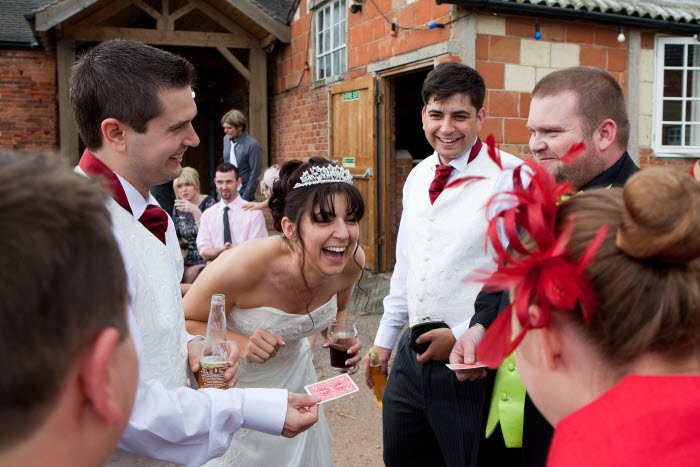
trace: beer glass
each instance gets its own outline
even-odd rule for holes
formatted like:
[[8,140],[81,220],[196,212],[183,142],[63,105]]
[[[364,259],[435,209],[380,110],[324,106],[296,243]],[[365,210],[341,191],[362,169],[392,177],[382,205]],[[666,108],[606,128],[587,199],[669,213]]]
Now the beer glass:
[[342,320],[334,320],[330,322],[328,334],[330,345],[330,359],[331,369],[342,372],[347,372],[351,365],[346,365],[346,361],[351,357],[346,351],[355,344],[357,337],[357,330],[356,323],[352,321]]

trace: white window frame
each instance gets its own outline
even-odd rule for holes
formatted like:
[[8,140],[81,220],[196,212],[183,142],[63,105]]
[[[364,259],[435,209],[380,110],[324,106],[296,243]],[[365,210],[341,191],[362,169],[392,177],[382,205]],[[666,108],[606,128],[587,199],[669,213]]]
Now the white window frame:
[[[314,39],[315,47],[315,76],[316,80],[326,79],[344,73],[347,69],[347,19],[348,13],[346,0],[331,0],[316,10],[315,15]],[[327,70],[322,64],[327,64],[331,71]],[[321,44],[325,46],[321,51]],[[323,69],[324,75],[320,76]],[[325,42],[321,39],[325,37]]]
[[[667,122],[663,121],[663,108],[664,70],[683,70],[683,96],[679,98],[673,98],[669,99],[684,102],[697,102],[697,106],[700,107],[700,66],[688,66],[687,59],[687,45],[693,45],[700,46],[700,42],[694,37],[657,37],[655,45],[655,58],[653,108],[652,148],[657,157],[695,157],[700,158],[700,145],[685,145],[683,135],[688,121],[685,115],[686,106],[682,105],[681,121]],[[662,123],[677,123],[681,125],[681,145],[662,145]],[[679,67],[665,67],[665,48],[667,44],[684,45],[683,64]],[[695,96],[685,96],[688,71],[695,71],[698,76],[694,91]],[[697,116],[692,122],[700,123],[700,108]],[[700,131],[699,124],[696,131]]]

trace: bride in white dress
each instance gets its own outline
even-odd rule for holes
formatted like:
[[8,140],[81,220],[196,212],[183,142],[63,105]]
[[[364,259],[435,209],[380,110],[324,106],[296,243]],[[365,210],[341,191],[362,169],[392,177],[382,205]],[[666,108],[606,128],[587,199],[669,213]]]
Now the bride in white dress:
[[[226,297],[228,338],[238,343],[240,362],[236,387],[260,387],[285,388],[293,392],[304,393],[304,386],[317,382],[307,337],[326,330],[331,319],[345,319],[347,305],[364,263],[364,253],[358,245],[359,222],[364,213],[364,203],[348,172],[331,164],[326,158],[314,157],[309,162],[289,161],[282,166],[269,203],[275,227],[282,235],[252,240],[224,252],[203,271],[183,299],[188,333],[205,335],[211,294],[223,293]],[[237,431],[226,454],[205,464],[228,466],[333,466],[330,449],[333,439],[321,407],[319,407],[319,421],[307,431],[289,439],[244,429]],[[350,374],[357,371],[361,346],[359,339],[350,350]]]

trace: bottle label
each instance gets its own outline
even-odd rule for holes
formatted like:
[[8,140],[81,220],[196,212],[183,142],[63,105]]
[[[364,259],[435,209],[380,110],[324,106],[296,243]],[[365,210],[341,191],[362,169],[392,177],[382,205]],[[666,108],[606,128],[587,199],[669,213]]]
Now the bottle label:
[[207,388],[226,389],[227,385],[223,375],[228,368],[228,363],[226,360],[214,359],[204,357],[200,360],[199,383],[199,388]]

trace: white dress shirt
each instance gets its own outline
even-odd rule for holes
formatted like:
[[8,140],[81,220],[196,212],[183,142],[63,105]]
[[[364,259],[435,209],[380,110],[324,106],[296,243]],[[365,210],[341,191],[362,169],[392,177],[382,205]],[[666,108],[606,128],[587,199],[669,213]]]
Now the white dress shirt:
[[[211,389],[193,390],[188,387],[166,388],[162,382],[140,372],[135,402],[128,424],[117,448],[137,455],[188,466],[198,466],[210,459],[221,455],[227,450],[234,432],[242,427],[279,436],[283,428],[286,414],[288,392],[282,389],[235,389],[221,390]],[[115,238],[120,248],[126,271],[131,300],[128,309],[128,320],[141,368],[143,365],[143,346],[139,325],[132,305],[138,290],[140,280],[138,268],[127,247],[115,230]],[[150,193],[145,200],[124,178],[119,177],[135,219],[139,219],[148,204],[159,205]],[[182,278],[183,262],[172,221],[168,215],[168,228],[166,232],[166,244],[171,252],[178,277]],[[84,174],[80,168],[75,168],[76,172]]]
[[[390,284],[390,294],[383,300],[384,312],[374,342],[378,346],[389,349],[393,349],[400,332],[408,320],[408,303],[407,292],[409,253],[407,249],[407,231],[406,218],[408,194],[412,192],[417,170],[413,169],[403,187],[403,210],[397,237],[396,250],[396,261]],[[503,158],[504,171],[498,176],[492,193],[507,191],[512,189],[512,169],[521,163],[518,159],[502,152]],[[448,183],[465,173],[470,151],[468,151],[460,157],[452,160],[449,164],[453,169],[448,179]],[[456,340],[469,328],[469,319],[473,313],[474,309],[465,311],[465,320],[451,328]],[[433,153],[425,162],[434,166],[439,165],[439,160],[437,153]],[[485,143],[478,157],[487,157]],[[462,271],[462,277],[466,276],[470,271]],[[489,216],[493,215],[494,210],[490,209]],[[444,239],[444,241],[454,241],[454,239]],[[484,218],[484,229],[487,222]]]

